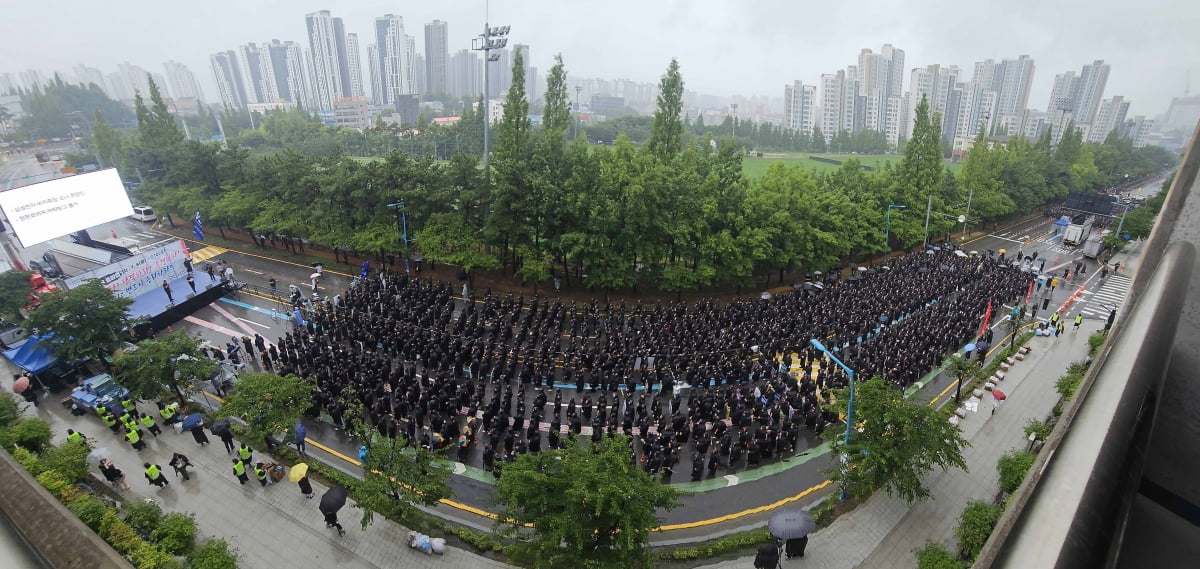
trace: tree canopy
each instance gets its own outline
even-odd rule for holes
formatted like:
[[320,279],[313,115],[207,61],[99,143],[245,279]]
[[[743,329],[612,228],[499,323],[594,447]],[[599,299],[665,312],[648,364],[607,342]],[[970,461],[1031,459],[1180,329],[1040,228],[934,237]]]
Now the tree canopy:
[[42,296],[40,305],[32,311],[24,324],[31,334],[53,336],[41,339],[56,356],[69,362],[92,357],[101,357],[124,342],[126,328],[131,324],[126,311],[134,299],[118,297],[95,278],[72,289],[52,291]]
[[675,507],[676,490],[659,482],[631,463],[627,436],[615,436],[589,446],[572,439],[561,449],[521,455],[515,462],[505,465],[498,483],[498,500],[503,509],[496,524],[502,533],[515,534],[527,524],[532,526],[533,534],[522,546],[536,568],[566,567],[621,568],[649,567],[648,533],[660,525],[657,510]]
[[[950,425],[936,409],[906,401],[894,387],[881,379],[876,378],[855,384],[855,417],[858,422],[851,434],[850,444],[846,447],[843,429],[832,428],[825,431],[824,437],[830,444],[830,453],[836,457],[844,457],[845,467],[834,468],[829,474],[849,494],[860,498],[881,487],[890,495],[904,499],[911,504],[929,498],[930,492],[921,479],[935,469],[968,468],[961,451],[969,445],[957,427]],[[836,389],[836,402],[828,407],[843,416],[846,412],[849,392],[847,388]]]
[[185,401],[184,392],[194,392],[194,383],[210,378],[217,364],[200,350],[201,340],[190,336],[181,329],[167,334],[160,338],[149,338],[138,343],[136,349],[123,351],[115,360],[116,375],[121,384],[128,388],[135,399],[152,400],[160,398],[169,387],[180,401]]
[[236,387],[217,411],[222,416],[238,416],[245,420],[251,432],[258,437],[278,434],[292,427],[306,409],[311,406],[310,398],[317,385],[314,379],[300,377],[293,374],[282,375],[260,372],[242,373]]

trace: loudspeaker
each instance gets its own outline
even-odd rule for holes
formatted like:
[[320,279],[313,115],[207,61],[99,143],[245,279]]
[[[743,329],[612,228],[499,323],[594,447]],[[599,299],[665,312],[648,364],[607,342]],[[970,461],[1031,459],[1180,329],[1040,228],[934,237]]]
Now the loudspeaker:
[[195,297],[195,293],[189,293],[186,295],[186,299],[190,299],[189,300]]

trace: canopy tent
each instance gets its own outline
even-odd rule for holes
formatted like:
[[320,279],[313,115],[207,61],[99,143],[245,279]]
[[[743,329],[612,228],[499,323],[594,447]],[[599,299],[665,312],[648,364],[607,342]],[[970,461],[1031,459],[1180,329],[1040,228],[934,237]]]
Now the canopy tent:
[[48,342],[42,342],[43,339],[47,339],[53,335],[48,334],[44,336],[31,336],[21,345],[12,349],[4,351],[4,356],[20,368],[34,374],[40,373],[54,364],[57,358],[52,353]]

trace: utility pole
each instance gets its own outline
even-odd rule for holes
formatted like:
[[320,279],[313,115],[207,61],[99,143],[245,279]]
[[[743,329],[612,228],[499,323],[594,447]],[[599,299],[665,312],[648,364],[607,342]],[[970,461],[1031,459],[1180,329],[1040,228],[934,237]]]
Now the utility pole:
[[928,239],[930,218],[931,214],[932,200],[932,194],[928,198],[926,219],[925,220],[924,235],[923,250],[928,244]]

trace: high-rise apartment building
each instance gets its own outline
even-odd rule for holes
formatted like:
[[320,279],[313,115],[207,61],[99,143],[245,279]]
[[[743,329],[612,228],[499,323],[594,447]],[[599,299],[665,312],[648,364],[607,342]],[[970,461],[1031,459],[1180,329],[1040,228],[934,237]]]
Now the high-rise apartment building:
[[444,94],[449,92],[447,76],[449,71],[448,30],[447,21],[435,20],[426,24],[424,28],[425,52],[425,87],[420,93]]
[[468,49],[464,49],[457,52],[450,57],[449,63],[448,88],[451,95],[457,98],[468,98],[473,100],[482,94],[482,61],[477,53]]
[[821,79],[821,119],[820,128],[827,142],[832,140],[842,128],[842,104],[844,97],[844,91],[846,79],[844,69],[832,74],[822,74]]
[[274,103],[278,96],[275,91],[273,77],[267,67],[267,57],[254,42],[239,46],[237,53],[244,91],[247,104],[266,103]]
[[212,54],[210,58],[219,95],[224,106],[231,109],[245,110],[248,104],[243,83],[243,77],[237,57],[234,50]]
[[184,64],[171,60],[164,64],[167,87],[172,98],[179,99],[192,99],[203,100],[203,95],[200,86],[194,74]]
[[335,98],[350,97],[353,90],[345,29],[341,18],[332,17],[329,11],[323,10],[306,15],[306,26],[310,50],[309,54],[312,68],[311,80],[315,97],[313,105],[322,110],[332,110]]
[[363,81],[359,42],[357,34],[349,32],[346,36],[347,62],[349,70],[350,86],[350,97],[364,97],[366,92],[366,87]]
[[1125,120],[1120,126],[1118,130],[1118,135],[1123,138],[1129,138],[1132,142],[1133,148],[1141,148],[1146,146],[1149,135],[1155,123],[1156,122],[1140,115],[1130,119]]
[[789,130],[806,134],[811,132],[819,120],[815,113],[816,101],[816,85],[804,85],[802,81],[796,80],[791,84],[785,85],[784,94],[784,127]]
[[1110,65],[1105,63],[1101,60],[1096,60],[1092,64],[1084,65],[1079,77],[1078,88],[1074,98],[1075,102],[1075,120],[1081,124],[1091,124],[1095,117],[1102,99],[1110,69]]
[[373,92],[377,94],[377,104],[394,106],[400,95],[415,93],[414,84],[412,38],[406,33],[402,17],[388,14],[377,18],[374,23],[375,37],[375,55],[380,84],[378,88],[373,87]]
[[269,43],[264,44],[262,50],[267,59],[266,68],[270,75],[275,95],[277,99],[290,102],[303,108],[310,108],[310,102],[308,94],[307,81],[305,77],[305,61],[302,46],[296,42],[273,40]]
[[[96,68],[80,64],[73,67],[73,70],[79,83],[86,85],[95,84],[103,90],[106,88],[103,72]],[[0,95],[4,92],[3,86],[0,86]]]
[[1115,96],[1111,99],[1105,100],[1101,103],[1097,114],[1090,126],[1088,131],[1087,142],[1102,143],[1112,131],[1119,130],[1124,124],[1131,103],[1122,96]]

